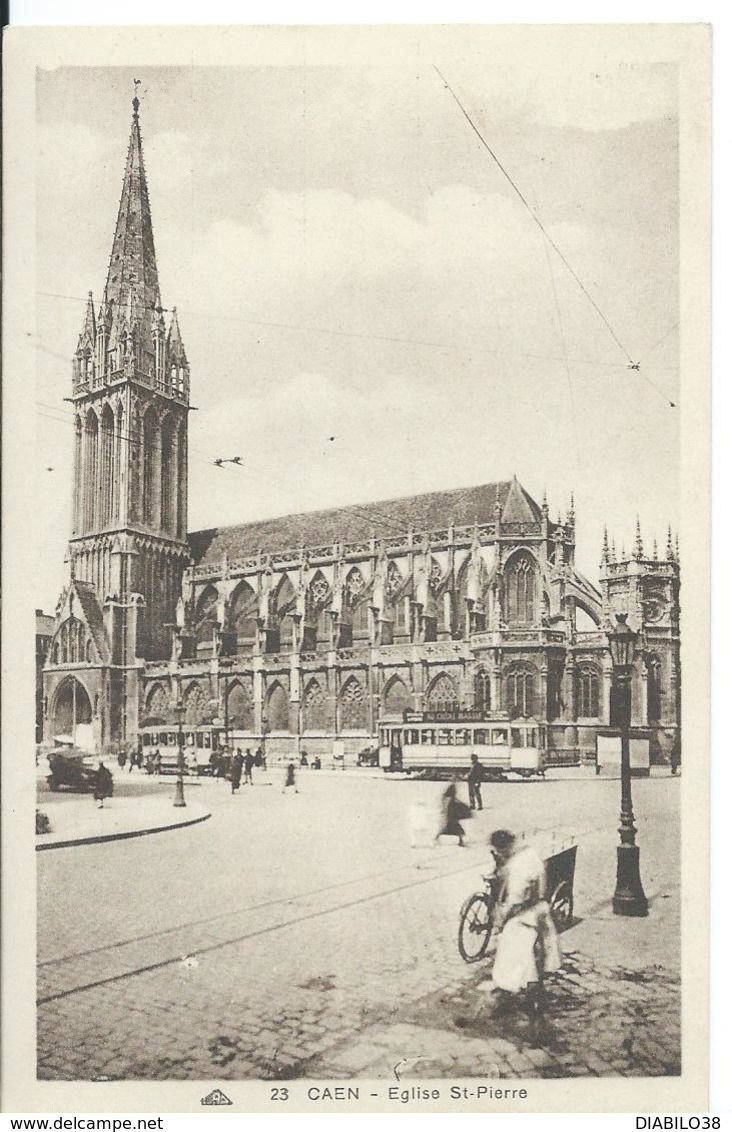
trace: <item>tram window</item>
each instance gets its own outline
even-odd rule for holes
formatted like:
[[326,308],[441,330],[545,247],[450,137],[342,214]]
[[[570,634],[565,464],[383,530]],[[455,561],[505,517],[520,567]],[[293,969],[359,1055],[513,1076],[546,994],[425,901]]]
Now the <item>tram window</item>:
[[477,745],[490,745],[490,733],[488,730],[480,729],[476,729],[474,733],[474,743]]
[[158,740],[157,733],[150,733],[150,745],[154,746],[158,746]]
[[421,733],[421,743],[424,745],[434,745],[435,741],[435,733],[433,729],[423,729]]
[[506,729],[500,728],[502,729],[494,729],[492,733],[492,743],[495,745],[504,745],[508,743],[508,733]]
[[438,745],[453,745],[454,739],[454,734],[451,730],[445,729],[440,729],[437,733],[437,741]]
[[454,733],[454,741],[455,745],[470,745],[472,742],[472,733],[470,729],[456,729]]
[[206,749],[211,749],[211,737],[210,733],[204,733],[203,738],[204,741],[203,744]]
[[525,745],[522,730],[518,728],[511,728],[511,745],[514,747],[522,747]]
[[185,744],[188,746],[195,746],[195,735],[192,731],[185,734]]
[[150,746],[150,740],[149,733],[142,733],[142,742],[143,746]]
[[218,732],[212,732],[212,746],[214,750],[219,750],[219,736]]
[[159,746],[168,746],[168,738],[167,733],[161,731],[159,738]]
[[195,738],[195,744],[197,748],[201,748],[204,746],[203,735],[200,733],[196,733]]
[[405,729],[403,736],[403,741],[405,745],[410,745],[412,741],[411,736],[412,735],[411,731]]
[[526,745],[529,747],[537,747],[537,732],[536,728],[528,728],[526,732]]

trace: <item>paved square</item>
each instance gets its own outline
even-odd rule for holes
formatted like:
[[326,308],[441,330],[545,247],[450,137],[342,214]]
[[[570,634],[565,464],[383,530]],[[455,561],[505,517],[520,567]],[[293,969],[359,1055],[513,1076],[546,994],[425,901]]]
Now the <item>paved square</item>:
[[[413,849],[409,837],[409,812],[417,797],[436,804],[441,786],[356,773],[302,772],[299,795],[281,793],[280,771],[274,768],[233,797],[226,783],[208,782],[194,790],[213,814],[204,824],[130,840],[39,853],[38,1073],[41,1078],[213,1079],[370,1076],[418,1078],[457,1076],[540,1077],[678,1074],[680,1070],[678,824],[679,781],[665,776],[633,783],[644,886],[652,906],[648,920],[623,920],[611,914],[620,783],[582,775],[491,786],[485,790],[486,809],[470,823],[468,848],[451,843]],[[488,964],[466,965],[458,955],[456,936],[460,906],[487,869],[487,833],[498,826],[537,831],[538,839],[573,834],[578,841],[574,926],[562,936],[566,964],[548,988],[548,1015],[538,1033],[521,1012],[493,1018]],[[49,812],[66,802],[47,799]]]

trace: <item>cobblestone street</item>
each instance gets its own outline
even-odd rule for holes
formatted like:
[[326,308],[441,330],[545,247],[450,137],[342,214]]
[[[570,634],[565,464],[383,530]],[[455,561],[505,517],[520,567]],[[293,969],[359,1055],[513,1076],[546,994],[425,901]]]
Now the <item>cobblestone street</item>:
[[[676,1074],[680,1071],[679,1004],[678,780],[665,776],[633,783],[643,878],[652,909],[647,920],[624,920],[612,915],[619,782],[586,776],[486,787],[486,810],[470,823],[468,848],[451,843],[413,850],[408,842],[408,811],[418,796],[434,804],[441,787],[366,775],[304,772],[298,795],[282,795],[279,771],[273,770],[234,797],[221,782],[190,789],[213,813],[204,824],[128,841],[82,846],[39,853],[38,1075],[54,1079],[207,1079],[386,1076],[425,1078],[487,1075],[500,1078]],[[546,1019],[539,1033],[530,1033],[528,1016],[517,1012],[494,1018],[488,964],[466,965],[458,955],[456,935],[460,907],[487,867],[486,834],[498,826],[576,836],[579,845],[575,886],[575,922],[563,936],[564,968],[548,985]]]

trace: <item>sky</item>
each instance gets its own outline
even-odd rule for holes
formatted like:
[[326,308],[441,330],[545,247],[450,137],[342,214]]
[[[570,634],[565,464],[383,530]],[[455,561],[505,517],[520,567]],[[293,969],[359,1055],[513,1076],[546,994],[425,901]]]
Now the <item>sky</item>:
[[[539,502],[545,489],[553,518],[575,496],[579,568],[596,581],[604,526],[630,549],[638,515],[649,547],[678,519],[678,163],[677,76],[674,64],[585,66],[554,51],[542,68],[485,56],[443,69],[445,78],[528,204],[520,200],[433,67],[251,67],[127,69],[78,67],[37,72],[36,449],[41,556],[35,605],[52,610],[64,581],[63,561],[71,522],[71,362],[90,289],[98,301],[106,276],[129,136],[133,77],[140,78],[140,116],[163,305],[176,308],[191,368],[189,529],[517,477]],[[241,455],[243,468],[214,466],[214,458]],[[531,209],[581,282],[581,287],[533,218]]]

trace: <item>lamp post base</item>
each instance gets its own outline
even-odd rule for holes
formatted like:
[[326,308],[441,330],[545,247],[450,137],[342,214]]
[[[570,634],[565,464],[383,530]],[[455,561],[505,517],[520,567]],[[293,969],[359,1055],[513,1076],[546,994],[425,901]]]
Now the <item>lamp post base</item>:
[[648,915],[648,902],[643,889],[639,869],[639,846],[620,845],[617,849],[617,871],[616,888],[613,900],[613,912],[617,915],[643,917]]
[[176,807],[185,807],[186,805],[183,789],[183,781],[179,778],[176,784],[176,791],[173,805]]

